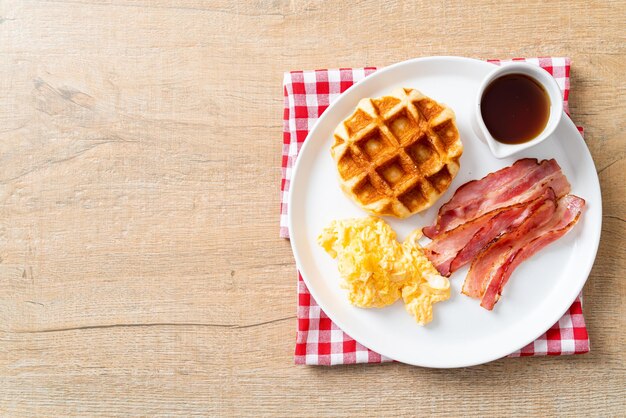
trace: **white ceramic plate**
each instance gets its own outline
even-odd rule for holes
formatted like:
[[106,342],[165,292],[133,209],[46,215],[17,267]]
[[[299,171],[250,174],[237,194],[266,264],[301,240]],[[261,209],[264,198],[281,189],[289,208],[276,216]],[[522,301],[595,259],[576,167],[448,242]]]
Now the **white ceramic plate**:
[[[594,262],[601,231],[601,199],[598,179],[590,153],[575,126],[566,115],[554,135],[539,145],[512,157],[500,160],[493,157],[485,144],[479,141],[469,125],[476,92],[481,81],[494,66],[485,62],[461,57],[430,57],[405,61],[380,70],[347,90],[324,113],[314,126],[301,150],[294,171],[289,202],[289,223],[291,242],[297,265],[313,297],[334,322],[349,335],[370,349],[400,362],[427,367],[460,367],[480,364],[503,357],[533,341],[560,319],[582,289]],[[572,193],[584,198],[587,204],[581,220],[567,235],[544,249],[516,269],[504,290],[501,300],[491,312],[479,307],[480,302],[460,294],[467,267],[451,275],[451,299],[435,305],[433,322],[421,328],[404,309],[401,301],[382,309],[362,309],[351,306],[340,284],[336,263],[315,242],[323,228],[335,219],[367,216],[339,188],[335,164],[330,155],[333,131],[338,124],[352,112],[360,99],[384,95],[397,87],[413,87],[454,109],[464,148],[460,170],[449,189],[431,209],[404,220],[386,219],[403,240],[412,230],[431,224],[439,207],[448,200],[460,185],[509,165],[522,157],[555,158],[572,185]]]

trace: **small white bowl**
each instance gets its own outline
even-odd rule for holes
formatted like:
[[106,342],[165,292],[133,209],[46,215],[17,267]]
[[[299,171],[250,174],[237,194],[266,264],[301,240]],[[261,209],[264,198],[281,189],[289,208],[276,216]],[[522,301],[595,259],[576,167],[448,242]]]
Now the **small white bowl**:
[[[494,69],[483,81],[478,91],[475,108],[475,116],[473,119],[473,128],[479,139],[486,143],[493,155],[497,158],[504,158],[536,145],[548,138],[556,129],[561,119],[563,112],[563,100],[561,91],[556,81],[551,74],[538,66],[526,63],[518,62],[508,63]],[[481,100],[486,87],[495,79],[508,74],[523,74],[532,78],[538,82],[543,86],[549,97],[550,101],[550,115],[544,130],[536,137],[530,141],[518,144],[507,144],[497,141],[489,132],[483,120],[481,112]]]

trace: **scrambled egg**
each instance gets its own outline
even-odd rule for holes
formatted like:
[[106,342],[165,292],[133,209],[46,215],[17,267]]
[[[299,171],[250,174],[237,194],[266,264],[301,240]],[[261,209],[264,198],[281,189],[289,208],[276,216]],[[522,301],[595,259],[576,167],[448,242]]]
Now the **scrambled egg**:
[[421,236],[419,231],[414,232],[401,244],[397,241],[395,232],[381,219],[371,217],[367,218],[335,221],[326,227],[318,238],[318,242],[333,258],[337,259],[339,272],[343,280],[342,287],[347,288],[350,303],[361,308],[382,307],[392,304],[402,297],[407,311],[412,315],[419,324],[424,325],[432,320],[432,311],[434,303],[448,299],[450,295],[450,285],[448,279],[440,275],[431,262],[427,259],[417,241]]

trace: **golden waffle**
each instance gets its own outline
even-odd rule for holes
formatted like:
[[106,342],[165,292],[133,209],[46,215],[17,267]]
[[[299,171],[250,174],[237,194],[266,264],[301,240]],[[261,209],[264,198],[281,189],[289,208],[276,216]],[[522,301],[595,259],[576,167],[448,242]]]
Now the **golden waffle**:
[[342,190],[366,211],[379,216],[387,215],[404,218],[430,207],[448,188],[459,169],[459,160],[463,150],[455,120],[454,112],[448,107],[433,100],[414,89],[401,88],[394,91],[388,96],[373,99],[369,98],[361,100],[354,112],[336,127],[334,134],[335,141],[331,149],[331,153],[337,164]]

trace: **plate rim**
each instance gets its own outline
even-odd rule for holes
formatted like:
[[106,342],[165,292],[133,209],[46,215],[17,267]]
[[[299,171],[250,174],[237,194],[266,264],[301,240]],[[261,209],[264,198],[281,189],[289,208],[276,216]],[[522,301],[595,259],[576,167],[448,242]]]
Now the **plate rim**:
[[[504,357],[534,341],[551,327],[565,314],[582,290],[588,279],[596,258],[601,235],[602,215],[602,201],[601,192],[597,170],[590,151],[579,132],[577,139],[585,149],[594,168],[593,173],[595,174],[591,180],[599,198],[598,207],[599,212],[596,224],[591,227],[597,238],[592,247],[592,251],[584,263],[584,277],[572,300],[565,307],[558,315],[554,314],[554,320],[545,321],[549,324],[544,330],[543,326],[535,333],[529,333],[534,336],[520,346],[503,354],[487,355],[473,361],[427,362],[421,362],[392,355],[376,348],[377,344],[369,338],[354,339],[366,347],[388,358],[410,365],[433,368],[450,368],[467,367],[487,363]],[[341,321],[336,318],[320,301],[315,290],[306,274],[300,266],[302,265],[294,236],[295,231],[294,224],[294,208],[298,206],[294,204],[294,187],[307,150],[313,142],[305,140],[299,152],[293,169],[288,198],[288,225],[290,236],[290,242],[296,265],[309,291],[320,307],[337,326],[348,335]],[[429,56],[405,60],[380,69],[351,86],[337,97],[316,121],[307,136],[314,134],[319,127],[348,93],[362,84],[393,70],[399,67],[412,65],[430,61],[442,61],[447,62],[458,61],[491,65],[489,62],[472,58],[456,56]],[[578,132],[577,125],[564,113],[561,123],[569,124],[568,128]]]

